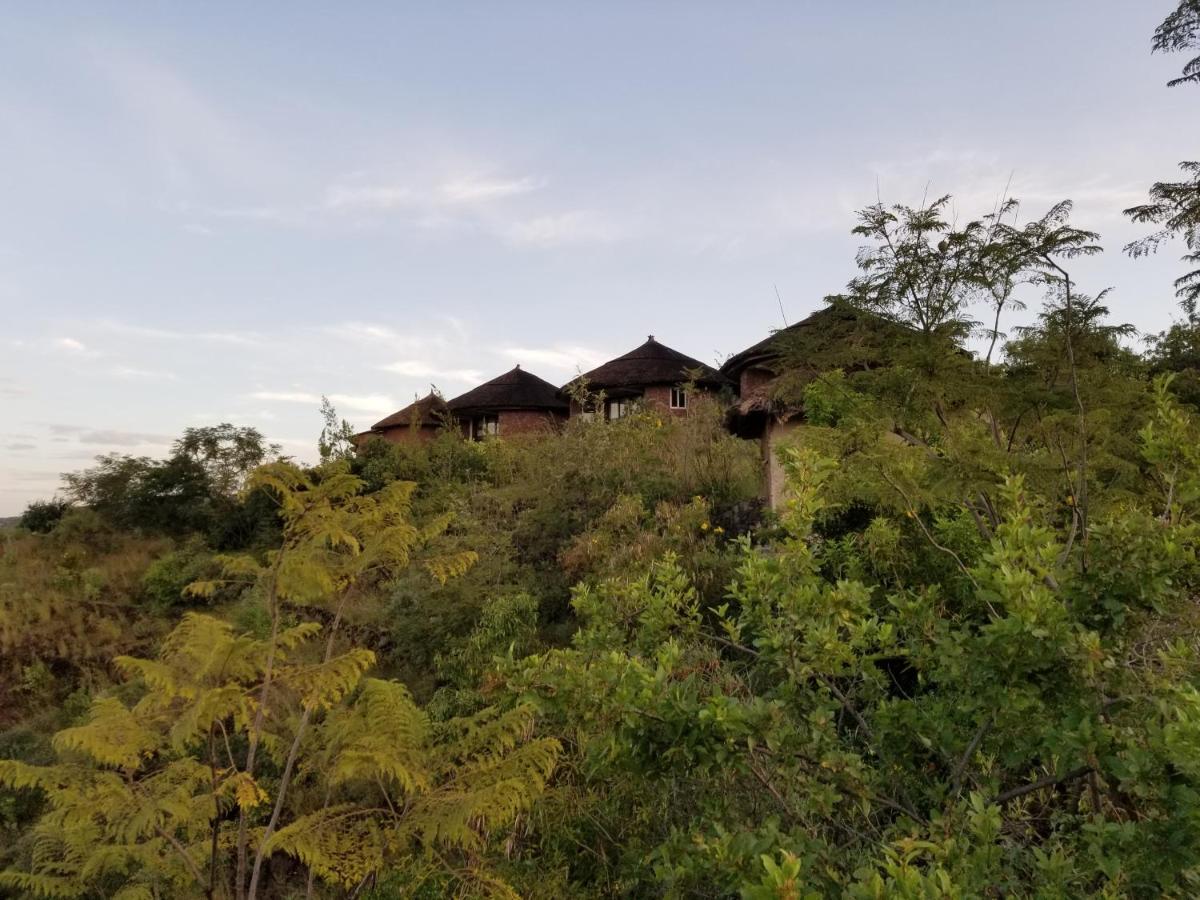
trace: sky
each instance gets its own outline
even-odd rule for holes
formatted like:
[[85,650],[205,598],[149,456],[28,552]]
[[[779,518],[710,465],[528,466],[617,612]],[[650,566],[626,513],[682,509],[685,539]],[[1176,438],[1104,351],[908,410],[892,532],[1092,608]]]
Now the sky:
[[642,342],[647,334],[712,364],[815,310],[854,275],[854,211],[877,200],[907,204],[949,192],[961,222],[989,212],[1005,189],[1031,219],[1062,198],[1076,201],[1075,223],[1103,233],[1104,256],[1077,265],[1081,290],[1109,288],[1114,318],[1155,333],[1177,313],[1171,282],[1182,270],[1177,245],[1148,260],[1129,260],[1120,247],[1143,232],[1120,215],[1200,148],[1200,89],[1164,87],[1185,59],[1150,55],[1150,35],[1174,0],[934,0],[834,2],[523,2],[489,3],[65,3],[9,5],[0,35],[0,516],[16,514],[103,452],[162,456],[185,427],[223,422],[255,426],[300,460],[313,459],[323,393],[356,428],[365,428],[435,386],[449,398],[518,364],[556,384]]

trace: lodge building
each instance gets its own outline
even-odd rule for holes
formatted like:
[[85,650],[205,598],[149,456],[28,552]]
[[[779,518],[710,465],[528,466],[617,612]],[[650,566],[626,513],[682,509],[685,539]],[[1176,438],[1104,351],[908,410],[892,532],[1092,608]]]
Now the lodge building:
[[447,405],[458,423],[464,437],[476,440],[499,435],[509,436],[553,431],[567,419],[569,406],[558,387],[524,370],[518,364],[515,368],[449,401]]
[[449,426],[454,419],[446,401],[432,390],[429,394],[376,423],[358,438],[379,437],[394,443],[426,443],[434,438],[442,428]]
[[[647,341],[638,347],[583,374],[564,387],[564,392],[571,396],[571,415],[602,413],[609,420],[621,418],[629,412],[635,403],[675,415],[686,415],[689,390],[715,394],[732,383],[710,366],[658,342],[653,335],[649,335]],[[579,397],[582,392],[596,398],[594,402]],[[599,404],[601,409],[584,407]]]
[[620,419],[637,407],[651,408],[669,416],[685,416],[696,393],[728,400],[727,426],[733,434],[762,444],[765,497],[773,507],[782,499],[783,477],[776,450],[803,421],[803,405],[795,401],[796,391],[778,390],[785,377],[804,381],[829,368],[855,368],[878,358],[882,347],[895,337],[859,312],[831,305],[730,357],[719,370],[659,342],[652,334],[640,345],[558,387],[518,366],[448,401],[433,392],[380,421],[356,437],[360,446],[373,437],[405,444],[425,443],[444,430],[455,430],[465,439],[478,440],[499,436],[554,434],[572,417]]

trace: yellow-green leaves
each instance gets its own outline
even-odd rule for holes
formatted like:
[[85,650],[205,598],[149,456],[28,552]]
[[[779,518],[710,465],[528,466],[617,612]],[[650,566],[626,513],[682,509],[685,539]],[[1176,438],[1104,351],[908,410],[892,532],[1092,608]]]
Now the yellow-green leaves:
[[119,701],[114,698],[101,698],[94,701],[87,724],[61,731],[54,736],[54,747],[61,752],[70,750],[84,753],[103,765],[135,770],[156,748],[159,742],[156,734]]
[[384,839],[376,820],[370,813],[351,803],[329,806],[300,818],[273,834],[268,845],[268,851],[279,851],[294,856],[323,879],[345,888],[352,888],[362,882],[370,872],[379,870],[384,860]]
[[356,687],[363,673],[374,664],[375,655],[371,650],[353,649],[345,653],[315,664],[285,666],[278,671],[277,684],[295,693],[303,706],[316,710],[330,708]]
[[334,753],[329,775],[332,784],[380,782],[400,792],[411,792],[427,789],[433,779],[425,756],[430,738],[430,724],[427,716],[415,703],[406,688],[399,683],[370,678],[365,680],[355,704],[327,720],[326,729]]

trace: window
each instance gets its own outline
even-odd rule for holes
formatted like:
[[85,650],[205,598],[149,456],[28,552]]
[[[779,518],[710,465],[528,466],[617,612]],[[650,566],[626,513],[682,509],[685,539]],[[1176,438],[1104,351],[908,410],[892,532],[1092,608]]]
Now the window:
[[670,404],[670,409],[687,409],[687,397],[684,388],[674,387],[671,389]]
[[472,421],[472,438],[476,440],[481,440],[486,437],[499,435],[499,419],[498,415],[485,415],[476,417]]
[[606,402],[606,418],[611,421],[622,418],[630,413],[630,406],[628,401],[622,400],[610,400]]

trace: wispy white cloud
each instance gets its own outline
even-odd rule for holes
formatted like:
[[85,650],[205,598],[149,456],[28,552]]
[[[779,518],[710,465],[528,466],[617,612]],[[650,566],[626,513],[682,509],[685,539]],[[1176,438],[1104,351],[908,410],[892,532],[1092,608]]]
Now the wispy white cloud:
[[151,446],[160,447],[170,445],[174,440],[169,436],[158,434],[106,428],[96,428],[84,425],[57,423],[47,425],[48,432],[57,440],[64,441],[73,440],[81,444],[119,446],[125,447],[136,446]]
[[345,342],[366,346],[385,347],[392,351],[419,351],[433,349],[444,349],[461,340],[463,333],[461,323],[446,321],[448,334],[439,329],[419,328],[402,332],[390,326],[374,323],[351,321],[323,327],[319,331]]
[[386,211],[415,204],[416,196],[413,190],[407,186],[390,184],[344,185],[334,185],[329,187],[326,192],[326,206],[332,210],[361,210]]
[[519,363],[573,372],[578,369],[591,369],[610,358],[602,352],[588,347],[572,345],[555,345],[550,347],[508,347],[501,351],[503,355]]
[[423,361],[411,360],[392,362],[379,368],[383,371],[414,378],[429,378],[437,380],[445,380],[461,382],[473,382],[482,380],[482,374],[479,370],[464,368],[445,368],[433,365]]
[[264,185],[280,183],[287,167],[283,148],[271,145],[244,122],[239,121],[179,69],[127,44],[95,37],[88,42],[88,58],[134,126],[133,135],[140,141],[147,160],[173,196],[185,198],[198,193],[201,184],[212,177],[236,187],[261,190]]
[[443,183],[440,187],[440,194],[453,203],[464,203],[485,202],[528,193],[539,189],[545,185],[545,179],[529,176],[513,179],[463,178]]
[[877,180],[884,202],[916,203],[948,193],[953,193],[954,213],[963,219],[976,217],[990,211],[1005,197],[1021,200],[1025,216],[1038,216],[1059,201],[1070,198],[1075,204],[1079,221],[1124,223],[1123,209],[1144,201],[1145,185],[1137,179],[1122,179],[1094,166],[1079,166],[1067,169],[1051,165],[1014,167],[1009,159],[994,152],[970,147],[938,146],[868,163],[868,167]]
[[208,214],[219,219],[249,221],[293,227],[304,226],[312,221],[312,210],[308,208],[291,208],[284,206],[252,205],[248,206],[222,207],[209,209]]
[[148,340],[173,341],[197,341],[248,346],[257,346],[263,344],[263,339],[260,335],[248,332],[196,331],[185,331],[137,325],[109,320],[98,323],[98,327],[102,328],[110,332]]
[[83,342],[71,337],[62,337],[54,340],[54,346],[60,349],[73,353],[84,353],[88,350],[86,346]]
[[540,248],[587,243],[609,243],[619,240],[624,236],[623,229],[605,216],[591,210],[574,210],[569,212],[536,216],[531,218],[514,220],[503,224],[498,231],[513,244],[520,246]]
[[305,392],[265,391],[257,391],[248,395],[254,399],[273,402],[300,403],[318,405],[322,402],[320,395]]
[[[381,394],[355,395],[335,393],[327,395],[331,403],[336,407],[358,412],[379,413],[389,412],[395,409],[395,402],[391,397]],[[301,391],[275,391],[263,390],[253,392],[247,396],[253,399],[262,401],[295,404],[302,404],[319,407],[321,403],[321,394]]]
[[400,335],[393,328],[383,325],[361,322],[346,322],[324,328],[326,332],[332,335],[349,341],[377,343],[383,342],[390,343],[401,339]]
[[119,366],[112,369],[112,374],[122,379],[176,380],[176,375],[172,372],[161,370],[152,370],[129,366]]

